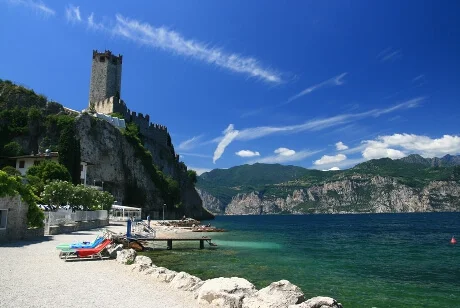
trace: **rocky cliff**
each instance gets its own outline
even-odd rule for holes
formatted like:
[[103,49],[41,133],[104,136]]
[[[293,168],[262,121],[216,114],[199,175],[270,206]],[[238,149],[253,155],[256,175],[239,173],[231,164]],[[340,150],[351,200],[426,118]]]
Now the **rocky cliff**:
[[81,160],[90,163],[87,173],[87,179],[89,183],[97,182],[99,186],[104,180],[104,190],[111,192],[117,200],[122,200],[124,205],[142,206],[144,213],[149,213],[153,217],[160,217],[162,212],[163,204],[165,204],[165,219],[177,219],[184,215],[198,219],[209,219],[213,216],[202,207],[201,199],[195,190],[194,185],[188,181],[186,166],[176,160],[170,150],[160,147],[155,147],[154,142],[150,139],[148,148],[152,154],[153,162],[158,168],[178,182],[180,191],[180,201],[175,204],[166,201],[164,195],[153,181],[149,170],[136,152],[137,150],[117,128],[102,120],[83,114],[76,121],[77,138],[80,142]]
[[[293,191],[283,198],[255,191],[248,193],[239,194],[233,197],[230,203],[226,205],[223,211],[213,211],[217,214],[238,215],[252,215],[290,213],[296,214],[313,213],[374,213],[460,211],[460,184],[455,181],[434,181],[422,188],[416,188],[401,184],[393,178],[377,176],[356,176],[350,179],[325,183],[309,187],[292,189],[288,185],[284,189]],[[209,209],[221,209],[221,205],[216,206],[215,200],[209,195],[203,199],[204,206]],[[206,192],[200,191],[201,196],[206,195]]]

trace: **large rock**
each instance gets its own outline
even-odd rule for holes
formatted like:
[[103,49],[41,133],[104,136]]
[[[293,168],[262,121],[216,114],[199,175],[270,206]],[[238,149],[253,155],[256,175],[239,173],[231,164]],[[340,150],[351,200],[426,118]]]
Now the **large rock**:
[[247,297],[243,299],[243,308],[284,308],[290,305],[302,303],[305,300],[304,295],[300,288],[294,285],[285,279],[280,281],[271,283],[269,286],[258,291],[251,297]]
[[163,267],[153,267],[150,269],[148,269],[150,276],[154,279],[158,281],[165,282],[171,282],[176,275],[178,273],[176,272]]
[[181,289],[185,291],[194,291],[201,287],[202,286],[204,282],[199,278],[195,276],[189,274],[185,272],[180,272],[175,275],[175,276],[171,282],[170,281],[170,286],[177,289]]
[[137,254],[135,250],[131,249],[125,249],[121,251],[118,251],[117,253],[117,257],[116,259],[118,263],[125,264],[133,264]]
[[201,287],[198,292],[198,299],[199,303],[207,304],[211,304],[217,307],[240,308],[245,297],[253,295],[256,291],[256,289],[254,285],[245,279],[236,277],[228,278],[218,278],[207,280]]
[[341,304],[336,301],[335,299],[328,297],[317,296],[310,299],[298,305],[290,305],[289,308],[343,308]]
[[109,254],[110,258],[114,259],[117,258],[117,252],[124,250],[123,249],[123,245],[122,244],[118,244],[118,245],[115,246],[115,245],[110,246],[107,250]]

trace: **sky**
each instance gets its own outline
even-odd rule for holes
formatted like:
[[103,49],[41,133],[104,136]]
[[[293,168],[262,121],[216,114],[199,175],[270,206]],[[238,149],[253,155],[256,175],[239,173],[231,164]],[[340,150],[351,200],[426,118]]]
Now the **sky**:
[[189,168],[201,173],[209,170],[259,162],[293,165],[322,170],[345,169],[370,159],[388,157],[395,159],[416,153],[428,158],[460,154],[460,18],[460,1],[388,0],[287,1],[171,1],[102,1],[0,0],[0,78],[25,86],[71,109],[80,110],[87,108],[93,49],[123,55],[121,96],[131,110],[150,115],[151,122],[167,126],[176,151]]

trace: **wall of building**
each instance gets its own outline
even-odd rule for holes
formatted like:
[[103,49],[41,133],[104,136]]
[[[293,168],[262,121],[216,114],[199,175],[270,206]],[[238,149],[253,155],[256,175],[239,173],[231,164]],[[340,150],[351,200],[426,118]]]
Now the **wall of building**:
[[[46,156],[40,157],[36,156],[38,157],[23,158],[17,159],[16,162],[16,169],[24,176],[29,168],[33,166],[36,160],[37,161],[42,161],[48,158],[45,157]],[[58,158],[56,157],[53,157],[49,158],[52,161],[58,162]],[[20,164],[20,161],[24,161],[24,168],[19,168]]]
[[2,217],[7,211],[7,219],[6,228],[0,229],[0,242],[19,240],[24,239],[27,228],[27,217],[28,205],[21,201],[19,195],[14,197],[8,197],[0,198],[0,210],[7,210],[2,212]]

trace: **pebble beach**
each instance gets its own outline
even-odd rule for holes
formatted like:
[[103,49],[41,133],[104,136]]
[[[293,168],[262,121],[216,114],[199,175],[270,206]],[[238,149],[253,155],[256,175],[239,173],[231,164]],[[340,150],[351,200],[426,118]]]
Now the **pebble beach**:
[[[130,271],[129,267],[118,264],[115,260],[92,260],[65,262],[58,257],[59,252],[55,247],[62,243],[93,240],[103,230],[96,229],[87,231],[82,231],[45,237],[38,241],[22,241],[5,244],[0,247],[0,304],[1,308],[16,307],[68,307],[163,307],[203,307],[203,305],[198,305],[190,292],[169,288],[167,284],[150,280],[146,277]],[[122,225],[111,225],[106,228],[117,233],[126,232],[126,227]],[[157,231],[159,236],[166,232],[181,233],[185,231],[161,227]]]

